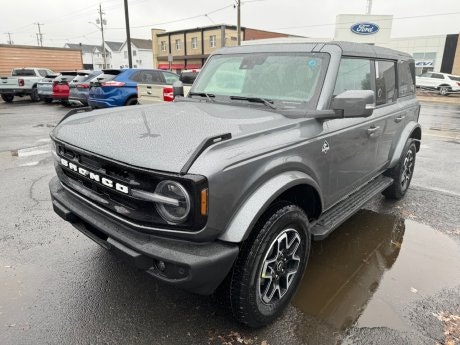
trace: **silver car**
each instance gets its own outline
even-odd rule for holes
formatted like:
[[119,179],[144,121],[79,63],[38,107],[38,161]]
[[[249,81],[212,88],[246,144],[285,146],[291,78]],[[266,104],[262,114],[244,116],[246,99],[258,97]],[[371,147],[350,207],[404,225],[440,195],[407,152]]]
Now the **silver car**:
[[41,81],[37,83],[37,89],[38,95],[41,101],[43,101],[46,103],[51,103],[53,100],[53,80],[61,74],[47,74]]

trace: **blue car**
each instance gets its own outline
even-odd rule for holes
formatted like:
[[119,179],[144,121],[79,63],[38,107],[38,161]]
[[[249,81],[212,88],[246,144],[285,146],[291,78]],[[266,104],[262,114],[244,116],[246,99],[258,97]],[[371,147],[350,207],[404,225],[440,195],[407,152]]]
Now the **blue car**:
[[151,83],[162,82],[163,76],[159,70],[149,69],[105,69],[104,72],[91,82],[89,93],[88,104],[94,108],[103,108],[137,104],[137,83]]

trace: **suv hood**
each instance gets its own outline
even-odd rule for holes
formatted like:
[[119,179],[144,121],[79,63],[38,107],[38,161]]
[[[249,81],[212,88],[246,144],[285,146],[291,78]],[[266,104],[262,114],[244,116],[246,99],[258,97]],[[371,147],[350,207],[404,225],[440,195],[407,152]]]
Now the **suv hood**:
[[179,172],[202,142],[210,137],[231,133],[234,138],[291,124],[300,121],[295,119],[290,119],[276,113],[248,107],[196,102],[175,102],[153,105],[147,105],[99,110],[72,115],[57,125],[52,134],[57,139],[93,153],[137,167],[170,172]]

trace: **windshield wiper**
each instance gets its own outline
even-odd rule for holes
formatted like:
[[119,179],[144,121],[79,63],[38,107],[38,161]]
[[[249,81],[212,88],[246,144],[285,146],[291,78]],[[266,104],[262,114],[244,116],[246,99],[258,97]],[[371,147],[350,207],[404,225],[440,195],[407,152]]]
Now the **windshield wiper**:
[[205,97],[209,100],[208,101],[212,103],[216,101],[212,98],[215,98],[215,96],[214,94],[210,94],[203,92],[189,92],[189,95],[192,96],[196,95],[197,96]]
[[253,97],[235,96],[230,96],[230,99],[233,100],[245,100],[251,102],[263,103],[265,105],[271,108],[276,110],[277,108],[273,103],[273,101],[268,99],[257,97]]

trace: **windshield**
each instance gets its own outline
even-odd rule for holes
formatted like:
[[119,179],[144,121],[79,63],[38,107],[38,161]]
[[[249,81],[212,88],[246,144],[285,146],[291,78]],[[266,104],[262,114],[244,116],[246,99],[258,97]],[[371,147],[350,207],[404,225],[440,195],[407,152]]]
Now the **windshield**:
[[213,96],[217,99],[220,96],[239,99],[244,98],[261,98],[273,102],[278,108],[297,108],[304,107],[318,94],[327,64],[327,55],[323,53],[254,53],[250,54],[220,55],[212,56],[200,73],[191,91],[192,97],[194,93],[205,93]]

